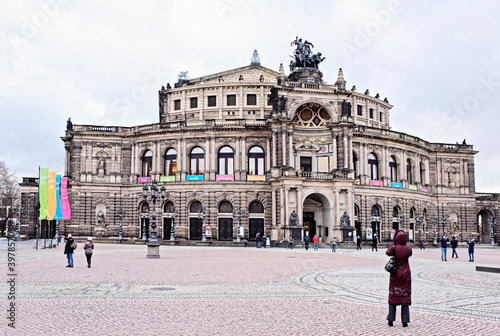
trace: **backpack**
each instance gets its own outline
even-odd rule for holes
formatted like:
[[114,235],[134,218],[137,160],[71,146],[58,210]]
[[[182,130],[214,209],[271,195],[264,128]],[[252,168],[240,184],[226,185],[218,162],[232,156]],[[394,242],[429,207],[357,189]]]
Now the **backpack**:
[[77,248],[77,243],[73,241],[70,245],[70,247],[73,251],[74,250]]

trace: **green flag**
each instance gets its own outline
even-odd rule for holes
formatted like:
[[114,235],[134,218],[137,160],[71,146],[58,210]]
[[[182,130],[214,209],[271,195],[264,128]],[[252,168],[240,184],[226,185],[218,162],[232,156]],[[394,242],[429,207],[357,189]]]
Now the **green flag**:
[[40,212],[39,219],[41,220],[46,219],[47,210],[48,194],[48,178],[49,168],[42,168],[44,169],[40,169],[39,180],[39,192]]

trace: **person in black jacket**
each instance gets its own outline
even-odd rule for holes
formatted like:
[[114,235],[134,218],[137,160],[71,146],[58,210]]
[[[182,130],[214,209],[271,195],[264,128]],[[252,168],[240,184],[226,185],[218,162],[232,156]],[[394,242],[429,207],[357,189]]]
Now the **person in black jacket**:
[[73,266],[73,250],[71,247],[71,245],[74,241],[71,234],[67,234],[69,235],[65,238],[66,240],[64,252],[66,255],[68,261],[68,265],[65,267],[69,267],[72,268]]
[[310,241],[310,238],[308,234],[304,237],[304,239],[305,249],[308,250]]
[[452,257],[453,259],[455,255],[456,257],[457,259],[458,257],[458,253],[457,255],[456,249],[458,245],[458,239],[454,235],[452,239],[450,243],[450,244],[452,248]]

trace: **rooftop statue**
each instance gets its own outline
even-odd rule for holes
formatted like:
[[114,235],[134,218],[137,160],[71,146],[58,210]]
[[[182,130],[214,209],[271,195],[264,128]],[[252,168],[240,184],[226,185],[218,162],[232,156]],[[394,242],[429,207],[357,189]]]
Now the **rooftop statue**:
[[318,65],[325,59],[320,52],[313,54],[311,48],[314,48],[314,45],[310,42],[306,40],[303,43],[302,39],[297,36],[295,40],[291,42],[291,46],[296,46],[294,54],[290,63],[290,71],[294,71],[296,67],[297,68],[304,68],[306,67],[318,69]]
[[254,49],[253,55],[251,59],[251,64],[261,65],[260,64],[260,58],[258,57],[258,53],[256,49]]

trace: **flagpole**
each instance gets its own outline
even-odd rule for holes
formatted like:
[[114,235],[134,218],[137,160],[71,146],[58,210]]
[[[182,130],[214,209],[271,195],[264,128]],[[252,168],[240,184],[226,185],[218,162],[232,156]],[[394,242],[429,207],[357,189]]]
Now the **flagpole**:
[[37,196],[38,200],[37,204],[39,213],[37,217],[36,228],[36,250],[38,250],[38,240],[39,230],[39,226],[40,218],[39,220],[40,214],[40,172],[41,166],[39,166],[39,177],[38,190],[38,194]]

